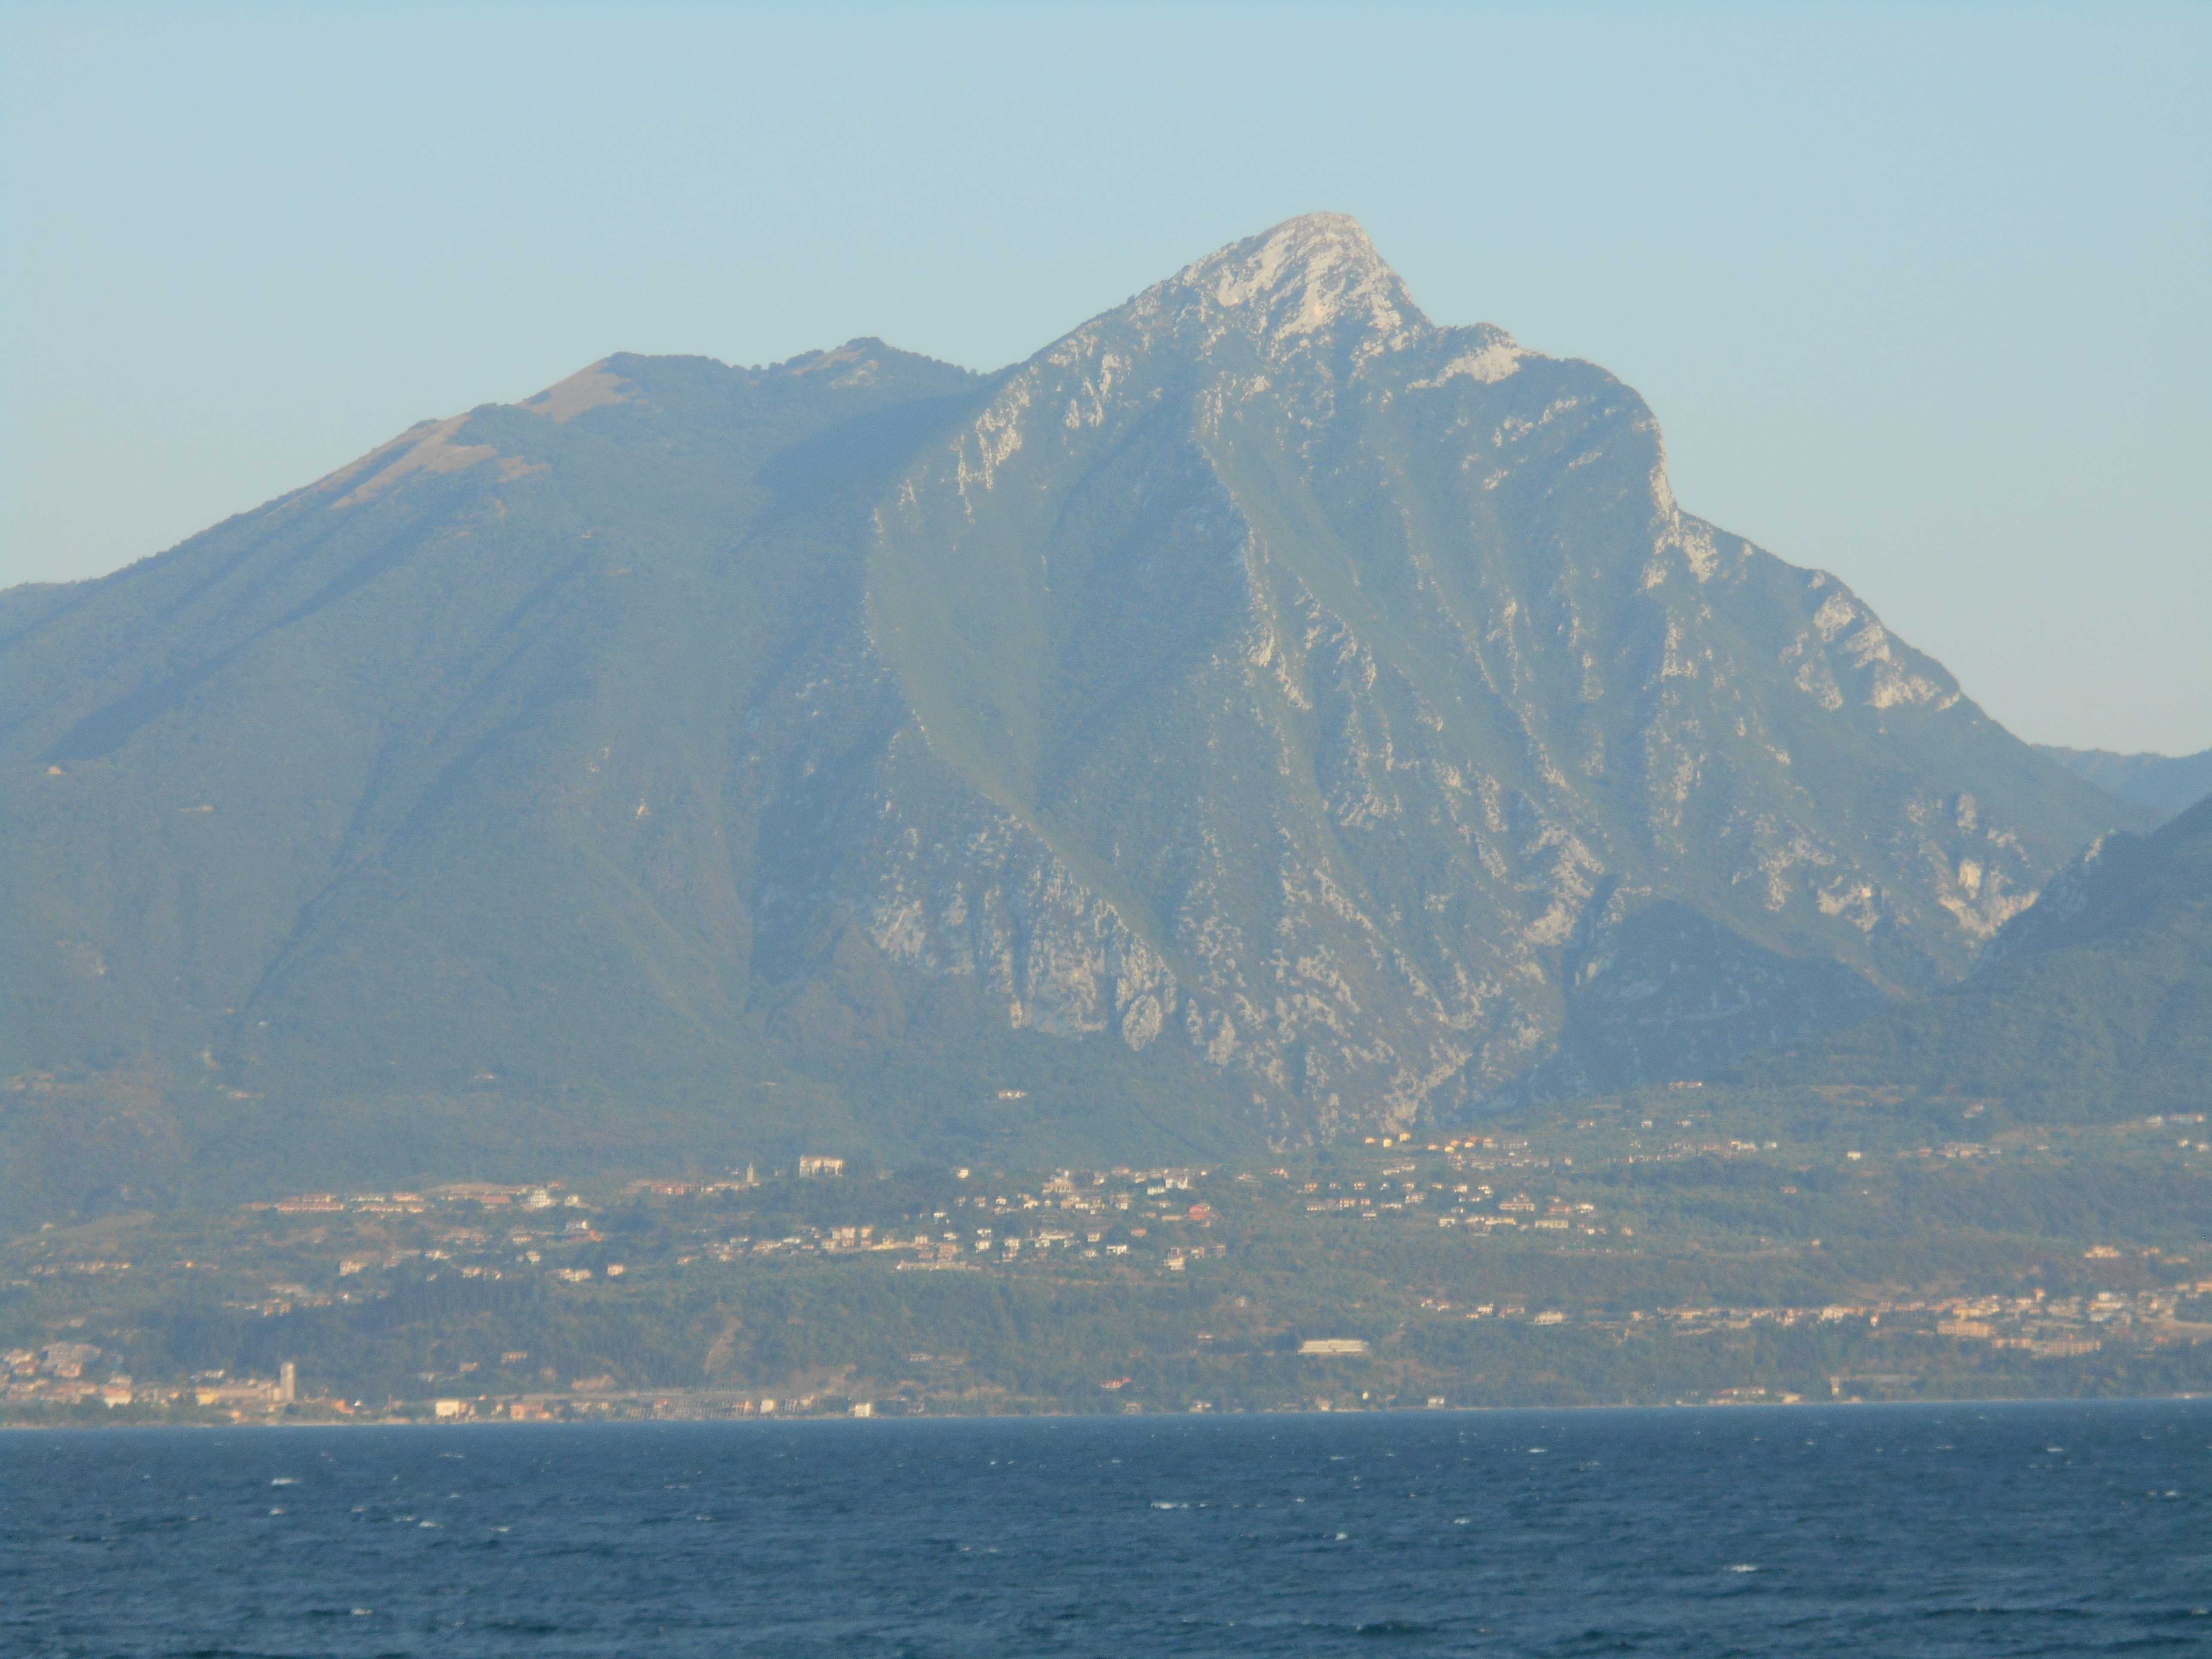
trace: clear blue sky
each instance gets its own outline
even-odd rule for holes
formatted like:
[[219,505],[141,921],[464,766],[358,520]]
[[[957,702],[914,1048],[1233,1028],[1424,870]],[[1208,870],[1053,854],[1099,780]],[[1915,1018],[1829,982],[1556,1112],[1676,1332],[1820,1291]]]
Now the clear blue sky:
[[419,418],[526,395],[614,349],[766,362],[864,333],[982,368],[1016,358],[1217,245],[1316,207],[1357,214],[1434,319],[1498,323],[1538,349],[1595,359],[1640,388],[1661,418],[1683,504],[1793,559],[1834,569],[2025,737],[2176,753],[2212,742],[2212,8],[1146,6],[59,8],[0,3],[0,584],[100,574],[321,474]]

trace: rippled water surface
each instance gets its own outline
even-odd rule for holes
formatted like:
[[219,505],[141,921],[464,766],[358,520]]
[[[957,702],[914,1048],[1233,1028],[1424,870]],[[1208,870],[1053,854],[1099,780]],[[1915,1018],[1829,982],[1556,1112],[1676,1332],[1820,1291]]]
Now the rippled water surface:
[[106,1656],[1595,1654],[1817,1656],[2073,1655],[2212,1650],[2212,1403],[2097,1405],[562,1427],[21,1433],[0,1437],[0,1653]]

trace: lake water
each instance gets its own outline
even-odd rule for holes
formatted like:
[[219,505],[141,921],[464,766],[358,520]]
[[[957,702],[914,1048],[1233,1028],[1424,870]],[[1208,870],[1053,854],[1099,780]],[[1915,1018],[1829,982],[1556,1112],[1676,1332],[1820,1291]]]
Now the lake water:
[[11,1656],[850,1656],[1349,1654],[1948,1656],[2187,1652],[2212,1647],[2212,1403],[2110,1404],[501,1428],[32,1432],[0,1435],[0,1652]]

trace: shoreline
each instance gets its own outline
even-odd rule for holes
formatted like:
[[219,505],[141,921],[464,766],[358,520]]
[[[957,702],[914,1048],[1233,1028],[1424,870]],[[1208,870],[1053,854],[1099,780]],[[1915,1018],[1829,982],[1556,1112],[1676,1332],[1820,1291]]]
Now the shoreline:
[[124,1433],[140,1431],[220,1432],[239,1431],[532,1429],[600,1430],[649,1426],[775,1427],[787,1425],[872,1424],[969,1424],[998,1422],[1182,1422],[1251,1419],[1421,1418],[1569,1412],[1579,1413],[2021,1407],[2067,1406],[2112,1407],[2212,1401],[2212,1394],[2184,1392],[2142,1395],[1972,1397],[1911,1400],[1692,1401],[1350,1408],[1337,1410],[1267,1408],[1204,1412],[906,1413],[860,1417],[843,1413],[549,1419],[514,1419],[494,1416],[465,1419],[334,1418],[222,1422],[0,1423],[0,1433]]

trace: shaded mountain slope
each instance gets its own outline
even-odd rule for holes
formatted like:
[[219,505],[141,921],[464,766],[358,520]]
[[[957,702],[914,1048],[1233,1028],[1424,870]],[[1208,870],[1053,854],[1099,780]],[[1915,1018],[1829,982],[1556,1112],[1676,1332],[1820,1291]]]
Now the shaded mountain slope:
[[165,1077],[159,1167],[396,1168],[798,1146],[1106,1156],[1318,1136],[1468,1111],[1509,1091],[1577,1089],[1705,1066],[1962,971],[2055,866],[2127,810],[2004,732],[1831,576],[1793,568],[1676,507],[1650,410],[1602,369],[1527,352],[1496,329],[1431,325],[1350,221],[1316,215],[1223,250],[1000,374],[982,378],[863,341],[763,370],[690,359],[610,358],[527,402],[422,424],[342,471],[100,582],[0,594],[0,947],[9,965],[0,1070]]
[[2179,812],[2212,794],[2212,749],[2179,757],[2151,753],[2125,754],[2103,750],[2078,750],[2038,744],[2038,750],[2122,799],[2168,813]]
[[2212,1105],[2212,801],[2203,802],[2146,836],[2123,833],[2102,838],[2051,881],[2037,904],[2006,926],[1968,981],[1827,1036],[1797,1056],[1757,1067],[1762,1076],[1905,1083],[1999,1098],[2015,1116],[2063,1121],[2202,1111]]

